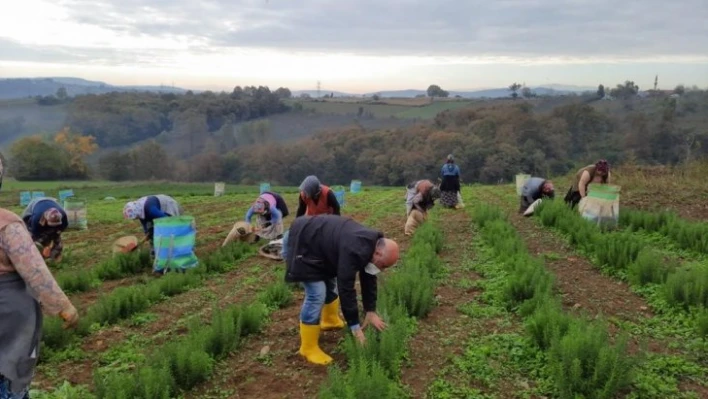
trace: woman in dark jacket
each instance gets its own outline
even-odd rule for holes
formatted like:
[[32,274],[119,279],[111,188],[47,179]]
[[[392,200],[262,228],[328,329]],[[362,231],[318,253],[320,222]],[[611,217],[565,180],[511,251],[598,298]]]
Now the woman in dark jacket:
[[456,208],[458,205],[458,193],[460,190],[460,169],[454,162],[453,154],[449,154],[447,158],[446,164],[441,167],[441,175],[442,181],[440,187],[441,195],[440,202],[442,206],[450,208]]

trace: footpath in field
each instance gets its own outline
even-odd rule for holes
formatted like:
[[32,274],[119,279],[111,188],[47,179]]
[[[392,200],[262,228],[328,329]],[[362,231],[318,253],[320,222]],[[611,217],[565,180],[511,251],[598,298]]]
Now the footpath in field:
[[470,245],[474,238],[471,231],[471,221],[467,212],[463,210],[441,210],[439,225],[445,238],[445,245],[440,255],[445,265],[445,275],[438,283],[435,293],[436,304],[427,317],[419,321],[416,332],[410,341],[407,366],[402,370],[402,383],[409,388],[413,397],[422,397],[442,367],[448,362],[450,357],[462,351],[469,332],[469,317],[460,311],[460,306],[472,301],[479,292],[473,283],[480,277],[475,273],[463,267],[465,262],[469,262],[471,256]]

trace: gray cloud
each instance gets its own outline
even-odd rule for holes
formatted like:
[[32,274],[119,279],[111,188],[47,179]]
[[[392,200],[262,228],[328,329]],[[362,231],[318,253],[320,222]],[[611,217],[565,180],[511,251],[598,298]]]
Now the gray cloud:
[[[65,5],[73,20],[79,23],[101,26],[121,33],[200,40],[207,44],[194,52],[211,52],[230,47],[263,48],[297,51],[344,52],[365,55],[495,56],[542,57],[546,56],[599,57],[704,56],[708,53],[708,0],[491,0],[385,0],[330,1],[326,0],[209,0],[197,2],[190,0],[64,0],[59,3]],[[49,53],[29,55],[17,50],[8,53],[4,44],[0,41],[0,53],[26,57],[52,58]],[[104,50],[103,55],[112,61],[127,60],[137,54],[114,54]],[[63,52],[57,57],[90,57],[90,52],[68,55]]]

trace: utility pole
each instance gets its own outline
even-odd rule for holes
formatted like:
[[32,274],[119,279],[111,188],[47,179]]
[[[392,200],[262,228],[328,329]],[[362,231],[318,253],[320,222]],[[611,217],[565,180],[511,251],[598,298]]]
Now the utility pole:
[[658,75],[655,76],[654,87],[654,91],[658,90],[657,89],[658,83]]
[[318,79],[317,84],[317,98],[320,98],[321,84],[321,83]]

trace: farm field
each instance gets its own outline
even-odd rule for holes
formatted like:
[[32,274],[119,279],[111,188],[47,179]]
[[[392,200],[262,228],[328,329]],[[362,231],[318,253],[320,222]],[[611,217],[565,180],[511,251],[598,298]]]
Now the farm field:
[[[46,317],[41,364],[34,382],[34,398],[56,398],[314,398],[686,398],[708,397],[708,270],[708,230],[703,223],[658,211],[622,208],[619,231],[602,232],[559,203],[548,202],[531,218],[520,217],[513,185],[464,187],[464,210],[434,208],[428,221],[411,237],[404,236],[404,188],[368,188],[360,194],[347,194],[342,214],[383,231],[402,245],[401,262],[380,279],[378,308],[390,326],[382,335],[369,331],[369,346],[358,349],[345,330],[324,333],[319,343],[335,360],[335,367],[325,368],[308,364],[298,356],[298,318],[303,290],[283,283],[284,264],[255,255],[255,245],[233,244],[221,249],[221,242],[257,195],[258,187],[227,186],[227,195],[213,198],[213,184],[97,183],[4,183],[0,204],[19,213],[19,190],[43,190],[54,197],[59,188],[73,188],[78,197],[88,199],[88,230],[65,233],[65,260],[51,269],[86,321],[75,331],[62,331],[56,319]],[[197,223],[198,272],[154,278],[140,254],[115,267],[111,261],[111,242],[124,234],[140,234],[139,222],[122,220],[121,209],[126,199],[159,192],[174,196]],[[297,188],[279,187],[290,207],[289,225],[297,208]]]
[[318,113],[327,114],[333,114],[356,115],[361,107],[364,113],[373,115],[376,118],[388,118],[392,117],[402,119],[432,119],[439,113],[446,110],[450,110],[467,107],[477,103],[482,104],[482,101],[445,99],[437,99],[432,103],[427,98],[383,99],[377,102],[361,101],[361,98],[356,101],[349,99],[333,99],[321,101],[291,100],[291,103],[301,103],[305,109],[311,109]]

